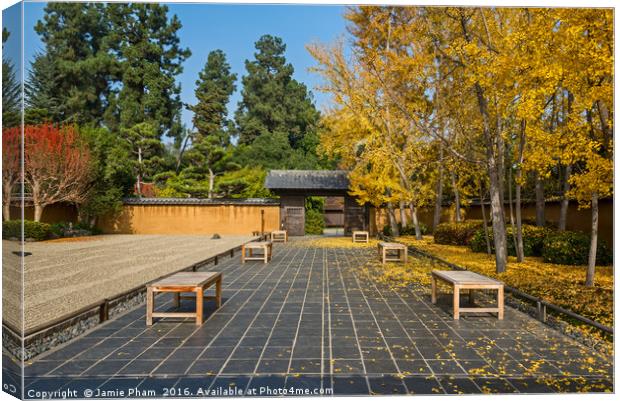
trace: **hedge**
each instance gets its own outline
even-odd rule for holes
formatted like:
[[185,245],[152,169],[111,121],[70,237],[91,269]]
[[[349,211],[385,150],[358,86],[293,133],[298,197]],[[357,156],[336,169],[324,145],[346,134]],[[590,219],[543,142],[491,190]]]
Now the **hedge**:
[[[551,232],[548,228],[529,225],[522,225],[524,256],[542,256],[543,241]],[[476,230],[469,244],[470,248],[475,252],[487,252],[484,228]],[[516,256],[516,252],[514,240],[512,234],[512,226],[506,226],[507,236],[507,247],[508,255]],[[488,230],[488,236],[491,247],[491,253],[495,252],[492,226]]]
[[[413,224],[408,224],[403,228],[401,222],[398,223],[399,233],[401,236],[410,235],[415,236],[415,228]],[[429,233],[428,227],[424,223],[420,222],[419,223],[420,230],[422,235],[425,235]],[[386,224],[382,231],[384,235],[392,237],[392,231],[390,225]]]
[[324,225],[325,227],[323,214],[319,211],[314,209],[307,209],[305,217],[305,233],[312,235],[323,235]]
[[[544,261],[549,263],[571,265],[587,265],[588,263],[590,244],[590,236],[581,232],[564,231],[566,232],[553,232],[545,238],[542,251],[542,256]],[[611,250],[605,242],[599,238],[597,244],[597,253],[596,264],[604,266],[613,264],[613,255]]]
[[[24,238],[30,238],[39,241],[47,239],[51,233],[51,226],[46,223],[37,222],[29,220],[24,220]],[[11,220],[7,221],[4,221],[2,225],[2,236],[4,239],[13,238],[21,238],[21,220]]]
[[451,245],[468,245],[477,230],[482,227],[483,222],[480,220],[469,220],[459,223],[444,223],[437,225],[434,235],[434,242],[438,244]]

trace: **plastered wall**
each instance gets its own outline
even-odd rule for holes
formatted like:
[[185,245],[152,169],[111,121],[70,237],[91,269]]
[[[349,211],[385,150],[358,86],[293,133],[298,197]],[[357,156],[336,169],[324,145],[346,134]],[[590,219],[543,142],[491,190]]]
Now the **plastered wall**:
[[143,234],[250,234],[254,231],[261,231],[261,218],[264,223],[264,230],[268,232],[278,229],[280,216],[278,205],[263,206],[251,205],[124,205],[122,211],[118,216],[102,218],[98,226],[106,233]]

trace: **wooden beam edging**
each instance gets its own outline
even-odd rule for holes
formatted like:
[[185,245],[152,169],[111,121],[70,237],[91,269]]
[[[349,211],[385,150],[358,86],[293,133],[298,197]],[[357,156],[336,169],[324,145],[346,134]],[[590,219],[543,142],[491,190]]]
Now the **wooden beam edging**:
[[[218,259],[229,255],[233,257],[235,251],[240,251],[242,246],[237,246],[228,250],[185,267],[154,279],[116,295],[112,298],[106,298],[83,307],[76,311],[65,314],[51,321],[34,327],[25,331],[23,335],[24,341],[36,337],[65,323],[71,320],[79,318],[89,313],[92,315],[99,314],[99,324],[103,323],[109,319],[109,313],[110,305],[124,298],[130,298],[138,295],[142,292],[146,292],[146,287],[149,283],[157,281],[183,271],[194,271],[207,265],[212,263],[217,264]],[[3,319],[2,325],[19,338],[20,331],[11,324]],[[262,240],[267,236],[265,235],[247,242],[254,242]]]
[[[520,298],[525,299],[535,304],[537,309],[538,319],[543,322],[547,321],[546,310],[549,309],[577,320],[600,330],[606,333],[613,335],[614,331],[612,327],[607,326],[571,311],[551,303],[543,299],[526,293],[516,288],[505,285],[504,287],[505,291],[510,293],[514,296]],[[455,270],[466,271],[467,269],[447,261],[437,256],[421,250],[413,245],[405,244],[408,248],[408,252],[413,255],[419,255],[438,262],[447,266]],[[379,234],[381,239],[401,243],[390,237]]]

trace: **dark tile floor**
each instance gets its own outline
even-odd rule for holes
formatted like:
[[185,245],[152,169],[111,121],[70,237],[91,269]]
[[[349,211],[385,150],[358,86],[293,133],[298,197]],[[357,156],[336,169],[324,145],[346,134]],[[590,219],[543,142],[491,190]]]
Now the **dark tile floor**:
[[[66,390],[66,397],[170,396],[174,397],[237,394],[264,395],[293,394],[351,394],[534,393],[612,390],[613,362],[514,309],[508,308],[503,322],[490,315],[469,315],[453,322],[448,299],[440,299],[440,306],[430,304],[428,288],[422,287],[394,290],[373,280],[362,267],[375,258],[374,249],[312,248],[299,242],[285,245],[276,244],[271,264],[253,262],[240,265],[237,255],[207,269],[222,271],[224,276],[224,304],[217,312],[210,301],[206,306],[206,322],[198,328],[191,320],[171,319],[157,320],[153,327],[145,327],[144,305],[113,320],[58,349],[38,357],[25,367],[26,398],[38,398],[42,391]],[[160,310],[171,309],[170,299],[163,294],[155,299]],[[183,301],[182,309],[193,309],[192,301]],[[11,379],[5,368],[4,376]]]

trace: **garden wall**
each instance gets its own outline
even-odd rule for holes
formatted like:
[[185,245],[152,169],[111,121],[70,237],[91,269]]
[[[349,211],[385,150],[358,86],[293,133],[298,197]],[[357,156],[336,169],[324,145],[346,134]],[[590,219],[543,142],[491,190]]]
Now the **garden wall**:
[[[611,246],[613,246],[613,198],[603,199],[599,201],[599,236]],[[591,209],[583,209],[579,210],[577,202],[570,202],[567,214],[567,229],[574,231],[581,231],[589,233],[591,228]],[[560,209],[560,201],[547,201],[545,207],[545,217],[548,222],[557,223],[559,219]],[[371,231],[376,230],[378,224],[379,231],[387,221],[387,217],[386,210],[382,209],[371,214]],[[465,210],[465,219],[482,219],[482,213],[480,205],[470,205]],[[525,203],[522,209],[522,218],[535,220],[536,215],[536,209],[534,203]],[[433,209],[424,209],[419,212],[419,220],[430,228],[433,220]],[[453,219],[454,207],[442,207],[441,222],[448,222]],[[509,205],[506,203],[505,207],[507,219],[507,223],[509,223]],[[487,216],[490,212],[489,205],[485,205],[485,209]],[[396,218],[400,221],[400,214],[398,209],[396,209]],[[410,218],[409,210],[407,210],[407,217]],[[375,223],[375,215],[379,216]]]
[[254,231],[272,231],[279,229],[279,202],[270,200],[236,201],[230,201],[198,199],[170,200],[156,198],[146,199],[128,199],[119,215],[100,219],[98,226],[104,233],[127,234],[250,234]]

